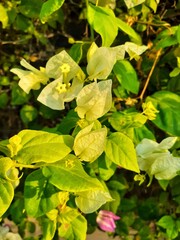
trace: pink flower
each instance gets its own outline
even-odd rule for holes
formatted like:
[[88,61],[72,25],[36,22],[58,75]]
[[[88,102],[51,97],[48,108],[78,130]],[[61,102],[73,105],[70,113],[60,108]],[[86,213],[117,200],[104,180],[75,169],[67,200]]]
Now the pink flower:
[[116,227],[115,220],[119,220],[121,218],[113,213],[113,212],[105,210],[100,210],[96,219],[96,221],[101,230],[108,232],[114,232]]

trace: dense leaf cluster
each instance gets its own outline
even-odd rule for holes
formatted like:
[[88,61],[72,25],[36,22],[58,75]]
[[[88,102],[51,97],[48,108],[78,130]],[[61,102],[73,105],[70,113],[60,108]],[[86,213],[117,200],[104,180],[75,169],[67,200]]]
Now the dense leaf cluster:
[[[178,239],[180,235],[179,207],[180,201],[180,159],[179,155],[180,117],[180,80],[180,36],[179,13],[180,5],[179,1],[139,0],[45,0],[9,0],[0,2],[0,120],[1,127],[0,156],[0,215],[1,219],[0,238],[5,239],[9,236],[19,239],[57,239],[61,237],[68,240],[85,240],[87,233],[92,233],[97,227],[96,219],[100,210],[110,211],[122,218],[116,222],[115,233],[108,233],[113,236],[117,235],[126,239]],[[14,224],[17,229],[14,233]]]

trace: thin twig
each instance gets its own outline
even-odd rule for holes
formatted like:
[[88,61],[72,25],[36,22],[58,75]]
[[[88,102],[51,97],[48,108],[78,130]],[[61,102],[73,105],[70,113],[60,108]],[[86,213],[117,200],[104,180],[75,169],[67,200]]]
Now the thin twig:
[[138,98],[142,101],[144,95],[148,85],[153,72],[160,56],[162,51],[162,49],[159,49],[156,54],[156,56],[154,62],[150,71],[147,78],[143,89],[139,97]]
[[15,163],[15,167],[22,168],[28,168],[35,169],[40,168],[40,166],[34,165],[29,165],[25,164]]

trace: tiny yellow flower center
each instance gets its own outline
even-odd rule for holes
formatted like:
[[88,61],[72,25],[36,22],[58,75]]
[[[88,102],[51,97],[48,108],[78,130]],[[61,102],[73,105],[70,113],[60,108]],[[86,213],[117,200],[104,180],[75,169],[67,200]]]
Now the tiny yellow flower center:
[[67,92],[68,88],[72,85],[70,83],[66,84],[65,83],[61,83],[59,82],[56,87],[55,89],[57,90],[59,94]]
[[64,63],[64,64],[60,66],[61,71],[62,73],[66,73],[66,74],[70,72],[70,65],[66,63]]

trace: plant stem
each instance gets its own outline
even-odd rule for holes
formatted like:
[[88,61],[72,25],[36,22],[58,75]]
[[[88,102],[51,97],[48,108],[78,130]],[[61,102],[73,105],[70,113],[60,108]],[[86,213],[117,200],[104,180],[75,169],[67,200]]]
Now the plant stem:
[[40,167],[41,166],[33,165],[29,165],[25,164],[15,163],[15,167],[21,168],[25,168],[36,169]]
[[149,22],[139,21],[135,21],[140,24],[152,26],[161,27],[162,26],[168,28],[170,27],[170,24],[168,23],[155,23]]
[[156,56],[154,62],[150,71],[147,78],[143,89],[139,97],[138,98],[142,101],[143,98],[148,85],[153,72],[160,56],[162,51],[162,49],[159,49],[156,54]]

